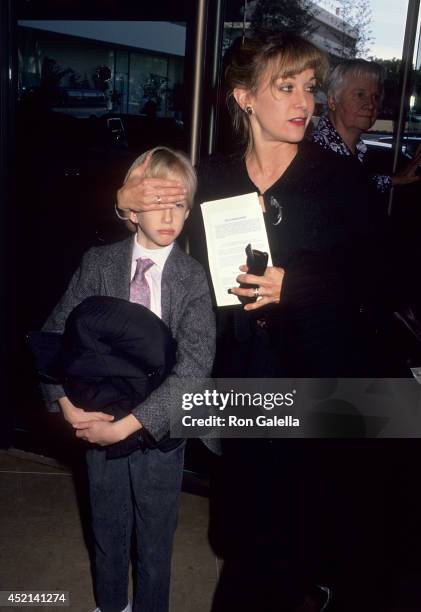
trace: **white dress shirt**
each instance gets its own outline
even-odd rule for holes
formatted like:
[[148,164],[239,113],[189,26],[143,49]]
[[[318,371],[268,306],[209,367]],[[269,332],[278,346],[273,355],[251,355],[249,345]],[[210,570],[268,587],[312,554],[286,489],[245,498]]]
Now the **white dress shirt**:
[[151,293],[151,311],[161,318],[161,284],[162,272],[166,261],[173,247],[174,242],[165,247],[154,249],[148,249],[140,245],[137,240],[137,235],[135,235],[133,245],[131,271],[131,280],[133,279],[136,269],[137,260],[139,257],[149,259],[155,263],[145,274]]

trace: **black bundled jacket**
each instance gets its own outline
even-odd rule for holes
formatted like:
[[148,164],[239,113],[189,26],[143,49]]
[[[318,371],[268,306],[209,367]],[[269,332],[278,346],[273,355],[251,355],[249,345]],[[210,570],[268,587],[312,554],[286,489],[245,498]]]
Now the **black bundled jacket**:
[[[103,296],[93,296],[84,300],[69,315],[63,335],[46,332],[35,332],[29,335],[30,346],[35,354],[38,372],[45,381],[62,384],[66,395],[74,405],[79,406],[88,411],[101,411],[112,415],[119,419],[125,416],[163,382],[175,364],[176,344],[164,322],[147,308],[118,298]],[[108,458],[124,456],[139,448],[159,448],[165,452],[180,444],[180,440],[166,437],[157,444],[148,434],[146,430],[142,429],[119,443],[104,447]]]

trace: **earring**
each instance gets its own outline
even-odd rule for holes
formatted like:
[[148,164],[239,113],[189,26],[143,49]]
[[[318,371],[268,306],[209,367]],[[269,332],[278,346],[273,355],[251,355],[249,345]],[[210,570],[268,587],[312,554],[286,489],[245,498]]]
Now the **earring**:
[[253,114],[253,109],[251,105],[246,105],[245,110],[246,114],[250,115],[249,116]]

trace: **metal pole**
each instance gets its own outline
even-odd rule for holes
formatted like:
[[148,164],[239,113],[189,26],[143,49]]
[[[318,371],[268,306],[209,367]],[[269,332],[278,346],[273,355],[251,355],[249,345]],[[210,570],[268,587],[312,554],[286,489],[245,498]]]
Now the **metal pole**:
[[207,7],[207,0],[198,0],[198,4],[196,26],[196,32],[194,62],[193,89],[193,99],[191,115],[191,126],[190,157],[194,166],[199,160],[200,144],[200,129],[201,107],[201,98],[203,81],[205,48],[205,43],[206,39],[205,34]]
[[15,310],[18,305],[16,301],[16,279],[20,272],[15,268],[18,238],[14,232],[17,228],[15,221],[17,208],[14,201],[15,167],[15,137],[14,122],[16,75],[16,29],[15,6],[12,0],[0,0],[0,209],[1,215],[0,236],[0,303],[2,327],[1,332],[2,341],[0,350],[1,374],[1,386],[6,395],[0,433],[0,448],[7,448],[13,443],[13,430],[15,419],[13,412],[16,394],[11,394],[11,381],[16,373],[12,365],[17,330]]
[[215,149],[216,127],[217,118],[218,90],[221,60],[221,52],[223,32],[224,23],[223,16],[223,8],[224,0],[217,0],[215,19],[215,34],[212,63],[212,68],[211,87],[213,94],[213,102],[210,110],[209,131],[207,149],[207,154],[212,154]]
[[[395,143],[392,174],[396,173],[400,153],[401,149],[402,137],[404,131],[408,106],[408,99],[410,80],[414,50],[420,4],[420,0],[409,0],[405,32],[402,55],[402,61],[400,79],[400,90],[401,94],[398,118],[394,132],[394,145]],[[392,213],[393,205],[394,188],[392,187],[389,197],[388,212],[389,217]]]

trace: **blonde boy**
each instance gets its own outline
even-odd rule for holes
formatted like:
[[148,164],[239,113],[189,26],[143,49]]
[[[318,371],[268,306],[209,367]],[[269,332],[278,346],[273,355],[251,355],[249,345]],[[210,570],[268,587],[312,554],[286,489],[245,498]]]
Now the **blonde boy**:
[[133,612],[167,612],[168,606],[172,541],[176,526],[184,453],[184,442],[166,452],[160,449],[159,442],[169,434],[169,410],[173,402],[171,383],[174,379],[210,376],[214,355],[215,327],[209,291],[204,270],[196,261],[184,253],[175,242],[182,230],[192,205],[196,187],[196,177],[190,162],[182,153],[163,147],[157,147],[139,157],[128,170],[126,181],[134,169],[140,166],[145,177],[176,179],[184,184],[186,198],[172,207],[130,214],[129,220],[136,225],[136,234],[116,244],[92,248],[86,253],[65,294],[46,322],[44,330],[62,333],[69,313],[85,298],[96,295],[117,297],[141,303],[149,308],[167,324],[177,344],[176,364],[168,378],[125,418],[115,422],[107,414],[87,412],[71,403],[59,385],[43,385],[47,402],[59,404],[66,420],[74,426],[77,436],[97,445],[104,446],[118,442],[136,431],[157,443],[158,447],[135,451],[127,457],[108,460],[102,449],[96,446],[86,451],[95,545],[94,563],[95,591],[98,609],[102,612],[127,612],[132,609],[128,599],[128,574],[132,534],[136,539],[136,551]]

